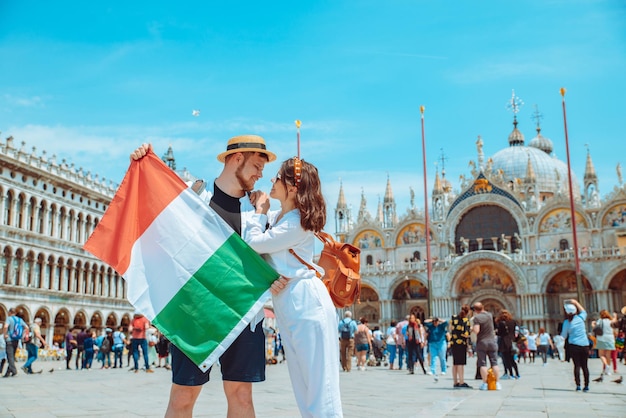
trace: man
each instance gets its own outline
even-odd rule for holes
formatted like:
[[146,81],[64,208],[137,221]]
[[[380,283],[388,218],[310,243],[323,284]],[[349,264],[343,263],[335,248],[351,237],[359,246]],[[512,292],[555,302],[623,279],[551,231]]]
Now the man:
[[15,355],[20,341],[24,332],[29,330],[29,328],[23,320],[23,319],[17,316],[15,308],[10,308],[8,312],[8,317],[3,328],[3,338],[5,338],[6,344],[6,351],[8,362],[8,367],[6,373],[2,376],[5,378],[17,375],[17,370],[15,364]]
[[[256,211],[249,195],[258,179],[262,177],[265,164],[276,159],[275,155],[267,150],[264,139],[255,135],[243,135],[231,138],[228,142],[226,151],[218,155],[217,159],[224,164],[224,168],[213,184],[209,184],[207,191],[203,180],[196,181],[191,188],[212,207],[237,233],[241,234],[242,218]],[[228,407],[227,417],[254,417],[255,413],[252,398],[252,382],[259,382],[265,380],[265,340],[261,322],[263,318],[262,312],[239,336],[220,358],[223,385]],[[166,417],[192,417],[194,404],[204,384],[209,380],[210,370],[204,373],[172,343],[171,348],[173,380]],[[131,159],[138,160],[147,154],[153,147],[145,143],[131,154]],[[275,294],[285,287],[288,279],[280,278],[269,288]]]
[[142,354],[144,361],[145,369],[147,373],[154,373],[150,366],[148,351],[148,344],[146,336],[146,332],[150,326],[150,322],[144,315],[139,312],[135,312],[129,328],[129,331],[131,335],[131,347],[134,364],[134,372],[138,374],[139,352],[139,348],[141,347]]
[[90,334],[88,334],[87,329],[83,326],[79,326],[77,332],[76,336],[77,348],[77,355],[75,363],[76,370],[83,369],[85,364],[85,341]]
[[445,375],[447,368],[446,362],[447,346],[448,341],[446,336],[448,327],[448,321],[441,321],[437,316],[423,321],[427,332],[427,338],[428,348],[430,355],[430,371],[434,377],[434,381],[438,382],[438,376],[436,372],[436,359],[439,358],[441,375]]
[[[399,366],[398,370],[402,370],[403,360],[405,355],[406,345],[406,329],[409,322],[410,315],[406,315],[405,320],[399,322],[396,326],[396,348],[398,352],[398,356]],[[407,363],[408,365],[408,358]]]
[[[36,317],[34,322],[31,326],[30,333],[30,337],[26,344],[26,348],[28,355],[27,361],[22,368],[26,374],[33,374],[32,365],[38,358],[38,351],[40,347],[45,347],[46,345],[45,340],[41,334],[40,326],[42,322],[42,318]],[[41,370],[37,372],[41,374]]]
[[66,333],[65,337],[65,341],[66,363],[66,369],[70,371],[70,364],[72,356],[74,349],[77,349],[77,343],[76,338],[77,330],[75,326]]
[[340,359],[343,371],[347,372],[351,372],[352,356],[353,356],[355,347],[354,342],[354,334],[358,328],[356,322],[352,319],[352,315],[351,311],[346,311],[344,314],[344,318],[338,323],[338,328],[340,340]]
[[496,389],[501,391],[501,386],[499,382],[499,369],[497,361],[497,352],[498,348],[496,336],[494,331],[493,318],[492,314],[484,310],[482,303],[476,301],[470,309],[474,312],[473,321],[472,332],[476,334],[477,367],[479,367],[482,383],[479,390],[488,390],[487,381],[488,370],[486,366],[486,358],[489,357],[490,364],[496,379]]

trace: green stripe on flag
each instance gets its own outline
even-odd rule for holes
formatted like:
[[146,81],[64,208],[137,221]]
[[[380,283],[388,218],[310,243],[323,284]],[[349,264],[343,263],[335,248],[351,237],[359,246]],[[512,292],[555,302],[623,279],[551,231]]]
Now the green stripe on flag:
[[279,276],[269,265],[236,234],[232,234],[224,243],[200,268],[174,296],[168,304],[156,315],[153,322],[160,331],[196,364],[202,363],[224,339],[269,287]]

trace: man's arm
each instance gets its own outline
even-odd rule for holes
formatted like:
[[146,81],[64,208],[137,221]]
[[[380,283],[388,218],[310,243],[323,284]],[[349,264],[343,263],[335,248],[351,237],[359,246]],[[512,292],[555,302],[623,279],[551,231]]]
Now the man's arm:
[[40,329],[38,329],[35,333],[35,337],[41,341],[42,347],[45,347],[46,345],[46,344],[45,340],[40,331]]
[[131,161],[134,160],[138,160],[145,156],[148,152],[153,150],[152,144],[148,144],[144,143],[130,154],[130,157]]
[[274,281],[270,287],[270,290],[273,295],[278,295],[281,291],[285,289],[286,286],[290,279],[283,276],[281,276],[275,281]]

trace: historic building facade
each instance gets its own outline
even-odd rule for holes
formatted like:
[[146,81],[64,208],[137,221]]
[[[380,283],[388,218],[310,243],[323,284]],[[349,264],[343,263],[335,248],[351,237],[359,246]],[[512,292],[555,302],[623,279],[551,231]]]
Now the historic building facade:
[[38,155],[35,148],[27,150],[24,141],[18,148],[10,136],[0,146],[0,276],[0,322],[5,323],[9,307],[15,307],[19,315],[30,325],[36,316],[42,318],[42,331],[47,341],[61,344],[67,330],[74,326],[91,326],[98,329],[129,323],[132,307],[126,300],[125,282],[114,270],[83,250],[82,246],[98,223],[113,196],[117,186],[79,168],[67,164],[65,160],[58,162],[56,156],[47,157],[45,150]]
[[[36,316],[42,318],[42,331],[47,341],[62,344],[66,332],[74,326],[89,327],[101,330],[105,327],[127,326],[134,310],[126,298],[125,281],[113,269],[81,248],[95,228],[114,195],[117,185],[62,160],[59,164],[55,155],[47,157],[45,150],[38,155],[34,146],[30,152],[23,141],[18,149],[12,137],[8,137],[0,147],[0,323],[5,323],[9,307],[16,308],[20,317],[30,324]],[[186,170],[177,170],[171,146],[162,160],[186,182],[196,179]]]
[[508,139],[509,145],[489,158],[484,157],[482,138],[477,139],[477,158],[470,162],[471,176],[460,175],[460,190],[454,191],[443,170],[435,176],[430,206],[431,280],[429,284],[426,257],[425,215],[415,207],[413,190],[411,193],[411,206],[404,215],[398,216],[390,180],[374,217],[366,210],[366,196],[362,196],[359,212],[353,217],[341,187],[335,211],[335,227],[338,238],[361,248],[361,271],[363,287],[360,303],[351,307],[356,317],[367,316],[371,324],[388,325],[392,319],[402,319],[411,311],[423,318],[431,315],[446,318],[457,312],[462,304],[481,301],[493,314],[507,308],[521,324],[535,330],[542,326],[554,333],[563,318],[563,300],[583,294],[585,307],[593,318],[601,308],[619,312],[626,303],[626,189],[621,178],[621,166],[617,166],[618,185],[604,198],[599,198],[598,181],[591,157],[588,152],[582,189],[575,178],[572,183],[582,288],[577,287],[567,165],[552,155],[552,142],[543,136],[538,125],[536,135],[527,145],[514,117],[514,128]]

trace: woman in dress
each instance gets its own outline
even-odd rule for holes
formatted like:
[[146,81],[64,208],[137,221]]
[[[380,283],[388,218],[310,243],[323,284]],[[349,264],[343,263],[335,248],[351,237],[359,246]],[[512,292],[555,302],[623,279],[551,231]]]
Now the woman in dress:
[[515,336],[517,324],[508,310],[502,310],[496,321],[496,331],[498,338],[498,350],[501,354],[505,373],[500,379],[504,380],[511,379],[515,379],[520,377],[517,364],[514,359],[513,347]]
[[471,330],[470,323],[468,316],[470,309],[469,305],[464,304],[457,315],[453,315],[450,322],[450,347],[453,359],[453,366],[452,370],[453,378],[453,388],[472,388],[468,384],[464,382],[464,368],[466,364],[468,351],[471,355],[471,349],[470,334]]
[[342,417],[339,378],[339,360],[338,325],[336,311],[326,288],[318,276],[323,270],[313,264],[316,233],[322,230],[326,220],[326,207],[317,170],[313,165],[294,157],[283,162],[276,175],[272,180],[273,185],[269,196],[280,201],[281,210],[269,211],[269,199],[266,193],[255,192],[253,198],[257,213],[243,222],[243,238],[256,251],[267,256],[268,263],[282,276],[290,279],[286,288],[278,293],[273,292],[273,304],[286,356],[288,368],[297,404],[303,417]]
[[594,325],[594,327],[599,326],[602,330],[602,335],[596,334],[596,347],[598,351],[598,355],[602,362],[602,370],[601,375],[611,375],[611,361],[612,353],[615,349],[615,338],[612,325],[613,321],[612,315],[605,309],[600,311],[600,317]]

